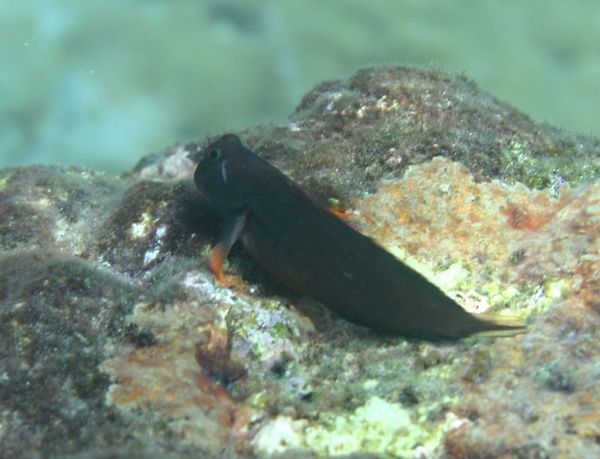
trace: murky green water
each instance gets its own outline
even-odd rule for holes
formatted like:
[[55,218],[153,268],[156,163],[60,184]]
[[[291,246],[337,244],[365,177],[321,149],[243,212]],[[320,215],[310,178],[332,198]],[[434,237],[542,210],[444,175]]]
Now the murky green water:
[[311,87],[326,79],[343,79],[359,67],[380,63],[433,63],[451,71],[464,72],[483,88],[532,115],[536,121],[546,120],[569,129],[600,135],[600,11],[595,1],[564,2],[559,0],[503,1],[435,1],[349,0],[340,1],[194,0],[126,0],[25,0],[18,2],[0,0],[0,167],[34,163],[85,164],[112,172],[131,168],[141,156],[180,141],[192,140],[210,131],[215,133],[240,129],[258,122],[283,120]]

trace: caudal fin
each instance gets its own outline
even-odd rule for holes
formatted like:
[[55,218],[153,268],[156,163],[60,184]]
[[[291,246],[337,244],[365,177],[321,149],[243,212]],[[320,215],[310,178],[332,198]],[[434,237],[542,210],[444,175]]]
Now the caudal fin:
[[527,332],[529,328],[525,324],[523,319],[517,316],[503,315],[498,315],[487,313],[482,313],[478,314],[474,314],[474,316],[487,324],[491,329],[472,334],[471,337],[508,337]]

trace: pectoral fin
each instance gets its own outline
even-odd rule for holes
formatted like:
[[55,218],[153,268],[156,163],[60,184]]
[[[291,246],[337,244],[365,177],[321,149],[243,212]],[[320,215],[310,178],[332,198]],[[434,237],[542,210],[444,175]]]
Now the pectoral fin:
[[210,268],[216,276],[218,281],[224,285],[229,286],[228,282],[225,278],[222,272],[222,267],[226,259],[231,248],[243,231],[246,219],[246,214],[243,214],[228,221],[217,243],[211,253],[209,261]]

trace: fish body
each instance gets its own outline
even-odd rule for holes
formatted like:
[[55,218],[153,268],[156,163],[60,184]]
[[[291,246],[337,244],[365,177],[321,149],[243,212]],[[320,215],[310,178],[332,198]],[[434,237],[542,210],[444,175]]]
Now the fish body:
[[228,134],[206,147],[194,175],[197,186],[226,217],[226,226],[211,256],[211,266],[221,282],[226,283],[221,267],[233,243],[239,239],[249,254],[278,279],[299,292],[314,297],[340,316],[356,324],[412,338],[432,340],[454,340],[477,334],[493,336],[510,336],[527,330],[517,317],[470,314],[437,287],[367,237],[354,230],[313,198],[276,168],[244,146],[236,135]]

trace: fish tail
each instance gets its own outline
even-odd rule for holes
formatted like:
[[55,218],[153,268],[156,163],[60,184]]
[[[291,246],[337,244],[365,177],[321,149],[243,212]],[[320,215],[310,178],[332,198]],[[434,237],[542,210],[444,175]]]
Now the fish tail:
[[484,323],[490,328],[488,330],[477,332],[469,336],[472,337],[508,337],[527,332],[529,328],[525,324],[524,320],[520,317],[508,315],[498,315],[487,313],[482,313],[473,315]]

